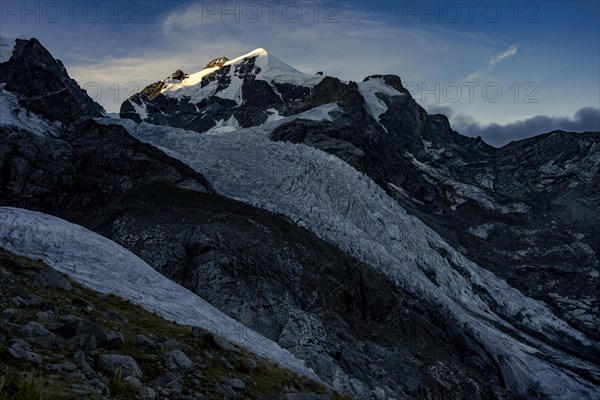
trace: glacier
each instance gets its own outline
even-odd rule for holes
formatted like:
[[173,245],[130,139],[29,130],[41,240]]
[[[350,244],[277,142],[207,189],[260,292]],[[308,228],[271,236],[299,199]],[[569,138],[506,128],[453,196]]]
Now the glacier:
[[554,315],[542,302],[527,297],[487,270],[468,260],[416,217],[411,216],[373,181],[336,157],[305,145],[271,141],[268,136],[277,127],[296,118],[331,120],[331,112],[340,108],[334,102],[300,114],[256,126],[216,135],[203,135],[196,132],[145,123],[137,124],[129,120],[97,119],[103,124],[121,124],[135,137],[158,148],[204,175],[221,194],[288,217],[297,224],[382,272],[402,288],[432,304],[463,327],[467,334],[476,339],[498,363],[508,387],[518,394],[540,393],[552,399],[600,399],[600,389],[594,382],[600,381],[600,369],[598,365],[561,350],[560,342],[568,341],[591,351],[598,351],[598,345]]
[[165,318],[183,324],[200,326],[250,350],[259,356],[275,361],[282,366],[320,382],[319,378],[304,363],[293,356],[290,352],[222,313],[200,297],[163,276],[132,253],[114,242],[82,227],[43,213],[8,207],[0,207],[0,247],[12,252],[29,258],[42,260],[51,267],[69,276],[81,284],[100,293],[117,295]]

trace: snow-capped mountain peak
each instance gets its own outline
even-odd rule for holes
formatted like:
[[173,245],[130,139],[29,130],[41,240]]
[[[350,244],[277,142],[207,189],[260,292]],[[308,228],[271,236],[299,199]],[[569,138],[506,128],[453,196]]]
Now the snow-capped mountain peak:
[[235,65],[245,61],[246,60],[252,58],[256,59],[255,63],[262,69],[262,74],[269,73],[297,73],[301,74],[302,73],[279,59],[270,54],[263,48],[258,48],[244,55],[238,57],[225,63],[224,66]]
[[210,62],[207,67],[195,73],[185,76],[183,80],[168,78],[158,83],[162,87],[156,92],[166,96],[178,98],[189,97],[192,103],[198,103],[210,96],[217,96],[224,99],[234,100],[239,106],[243,102],[242,89],[243,83],[248,79],[265,81],[271,85],[278,83],[290,83],[307,87],[311,87],[319,83],[324,77],[308,75],[301,72],[267,52],[264,48],[258,48],[250,52],[225,62],[223,57],[218,58],[219,62]]
[[[265,122],[268,117],[267,109],[276,109],[282,116],[290,113],[282,107],[288,100],[303,98],[327,77],[321,75],[309,75],[298,70],[274,56],[263,48],[258,48],[250,52],[230,60],[226,57],[222,56],[211,61],[200,71],[190,74],[177,70],[167,78],[152,84],[127,99],[121,108],[121,116],[138,121],[154,121],[154,116],[160,114],[160,124],[170,124],[171,110],[177,110],[178,117],[185,121],[179,127],[189,127],[188,123],[194,124],[194,128],[203,132],[215,127],[220,120],[229,120],[234,109],[240,126],[254,126]],[[320,104],[330,103],[326,101]]]
[[257,74],[263,77],[286,73],[301,74],[301,72],[268,53],[264,48],[258,48],[250,52],[230,60],[225,57],[220,57],[210,62],[207,67],[200,71],[191,75],[181,82],[190,85],[196,85],[202,78],[227,67],[235,66],[246,62],[250,59],[254,59],[254,65],[260,68],[260,72]]
[[230,65],[231,64],[238,62],[247,58],[250,58],[259,56],[268,57],[269,53],[263,48],[258,48],[244,55],[238,57],[230,61]]

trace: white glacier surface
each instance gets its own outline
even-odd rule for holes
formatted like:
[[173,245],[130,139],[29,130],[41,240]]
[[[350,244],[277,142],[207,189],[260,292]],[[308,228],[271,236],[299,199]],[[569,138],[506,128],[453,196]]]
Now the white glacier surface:
[[110,240],[79,226],[46,214],[17,208],[0,207],[0,248],[34,259],[40,259],[53,268],[65,274],[85,286],[101,293],[112,293],[141,306],[147,310],[158,313],[165,318],[182,324],[202,326],[212,332],[223,336],[231,341],[249,349],[259,356],[274,360],[282,366],[314,379],[318,379],[311,369],[279,345],[260,335],[222,313],[200,297],[163,276],[132,253]]
[[[174,128],[122,120],[104,119],[100,122],[122,124],[135,137],[156,147],[187,164],[205,176],[221,194],[287,216],[298,224],[385,274],[399,286],[435,305],[444,313],[460,323],[498,362],[508,386],[519,394],[535,389],[552,399],[600,399],[600,389],[582,376],[588,374],[600,380],[600,371],[597,365],[565,353],[551,344],[566,339],[590,348],[598,346],[554,315],[543,303],[527,297],[491,273],[465,258],[417,218],[411,216],[370,179],[336,157],[306,146],[269,140],[269,134],[276,127],[296,117],[287,118],[221,135],[206,135]],[[300,115],[326,119],[336,105],[330,104]],[[510,323],[515,319],[545,341],[532,336]]]

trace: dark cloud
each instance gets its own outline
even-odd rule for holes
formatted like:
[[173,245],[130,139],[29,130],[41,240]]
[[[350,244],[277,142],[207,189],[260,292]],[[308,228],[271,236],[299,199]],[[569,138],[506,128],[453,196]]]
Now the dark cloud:
[[450,118],[454,115],[454,113],[453,109],[449,106],[426,105],[425,107],[429,115],[436,114],[442,114]]
[[[596,131],[600,131],[600,109],[591,107],[586,107],[578,110],[575,114],[574,118],[553,117],[541,115],[507,124],[506,125],[494,124],[483,126],[476,122],[473,118],[463,115],[457,115],[452,118],[452,125],[453,129],[464,135],[475,137],[481,136],[484,141],[494,146],[501,146],[509,142],[556,130],[561,130],[573,132]],[[434,111],[442,113],[444,110]],[[448,107],[436,107],[442,109]]]

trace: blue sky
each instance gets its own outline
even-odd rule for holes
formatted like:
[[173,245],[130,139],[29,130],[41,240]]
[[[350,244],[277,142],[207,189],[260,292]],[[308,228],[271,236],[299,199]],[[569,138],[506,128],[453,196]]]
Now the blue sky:
[[189,73],[199,70],[210,60],[222,55],[232,58],[260,47],[307,74],[321,71],[345,80],[361,80],[370,74],[389,73],[399,75],[416,100],[430,112],[442,112],[449,116],[454,128],[465,134],[483,136],[485,140],[496,145],[554,129],[600,130],[600,7],[597,1],[398,1],[357,2],[276,1],[236,2],[206,1],[42,2],[5,1],[0,4],[0,35],[11,37],[37,37],[55,56],[63,61],[72,77],[109,111],[117,111],[122,101],[133,91],[162,78],[179,68]]

